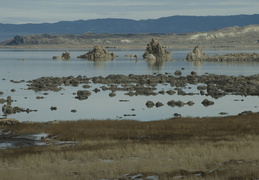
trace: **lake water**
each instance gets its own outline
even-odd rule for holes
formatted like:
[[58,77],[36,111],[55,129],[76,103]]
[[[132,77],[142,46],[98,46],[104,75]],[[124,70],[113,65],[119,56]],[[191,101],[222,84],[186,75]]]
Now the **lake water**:
[[[251,75],[259,73],[259,63],[254,62],[248,63],[222,63],[210,62],[196,63],[183,61],[189,51],[172,50],[174,61],[170,61],[159,64],[153,64],[142,59],[143,50],[130,50],[109,49],[110,52],[114,52],[119,57],[112,61],[96,62],[85,60],[75,58],[89,50],[69,50],[71,57],[70,61],[60,60],[53,60],[51,56],[59,56],[66,50],[38,50],[16,49],[0,49],[0,91],[5,92],[0,98],[5,98],[10,95],[14,101],[11,105],[26,108],[38,110],[37,112],[25,113],[19,113],[7,116],[10,118],[15,118],[21,121],[35,121],[68,120],[91,119],[133,119],[143,121],[159,120],[174,117],[174,113],[178,113],[184,116],[200,117],[209,116],[221,116],[218,114],[225,111],[229,115],[235,115],[243,111],[250,110],[256,112],[259,110],[259,97],[226,96],[216,100],[212,98],[199,95],[189,96],[168,95],[146,96],[135,96],[131,97],[126,95],[122,92],[117,91],[115,97],[109,97],[109,91],[102,91],[94,94],[93,89],[103,85],[97,85],[91,84],[92,95],[86,100],[79,101],[73,94],[82,89],[82,85],[75,87],[66,86],[63,91],[53,92],[47,91],[48,95],[43,94],[47,92],[35,92],[31,90],[26,90],[28,83],[13,83],[9,80],[30,80],[45,76],[63,77],[80,75],[89,77],[100,76],[106,76],[110,74],[122,74],[126,75],[133,74],[149,74],[160,73],[162,74],[169,73],[173,74],[176,70],[182,70],[182,76],[188,75],[191,71],[195,71],[198,75],[202,75],[206,73],[215,74],[236,75]],[[167,102],[171,100],[180,100],[184,102],[193,101],[196,103],[192,106],[174,107],[167,106]],[[145,105],[148,99],[154,102],[162,102],[164,106],[157,108],[147,108]],[[205,51],[206,54],[212,55],[217,54],[236,53],[241,51]],[[215,102],[214,106],[205,107],[200,103],[206,98]],[[159,85],[158,88],[166,91],[175,88],[168,85]],[[139,57],[138,61],[125,57],[126,54],[135,54]],[[200,92],[190,84],[185,91],[196,92]],[[49,110],[51,106],[57,107],[56,111]],[[37,96],[43,96],[45,99],[36,99]],[[242,51],[245,52],[252,52],[259,53],[259,51]],[[76,110],[76,113],[71,112],[72,108]],[[127,102],[122,102],[119,100],[127,100]],[[11,89],[17,90],[12,93]],[[126,114],[135,116],[124,116]],[[0,115],[3,116],[1,111]]]

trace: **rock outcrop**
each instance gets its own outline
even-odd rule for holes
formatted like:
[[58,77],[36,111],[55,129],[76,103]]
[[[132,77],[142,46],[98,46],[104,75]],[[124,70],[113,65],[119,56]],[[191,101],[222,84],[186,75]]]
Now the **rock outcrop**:
[[178,101],[172,100],[167,102],[168,106],[172,106],[172,107],[176,106],[180,107],[184,106],[185,103],[179,100]]
[[234,61],[239,62],[259,62],[259,53],[230,53],[223,55],[219,55],[209,56],[202,52],[202,50],[198,44],[193,50],[192,52],[191,52],[187,55],[186,60],[191,61],[203,61],[226,62],[230,62]]
[[[28,81],[28,90],[41,91],[58,91],[62,90],[63,86],[74,86],[76,87],[83,83],[83,88],[90,88],[89,83],[106,85],[108,86],[103,86],[98,89],[94,90],[94,92],[99,92],[101,88],[104,91],[108,90],[112,92],[121,91],[127,91],[126,95],[151,95],[166,94],[172,95],[176,93],[176,91],[178,95],[193,95],[196,93],[189,93],[182,91],[183,87],[185,87],[189,84],[198,85],[197,90],[202,91],[201,95],[206,95],[210,96],[214,98],[218,98],[227,95],[255,96],[259,96],[259,74],[254,75],[250,76],[231,76],[223,75],[207,74],[199,76],[192,72],[192,75],[183,76],[165,75],[161,74],[153,75],[139,75],[129,74],[128,76],[124,75],[115,75],[111,74],[106,77],[98,76],[90,78],[84,76],[72,77],[74,76],[64,77],[42,77],[34,80]],[[156,86],[159,84],[164,84],[167,83],[172,87],[177,87],[173,89],[166,91],[158,91]],[[6,102],[6,99],[2,99],[1,101]],[[82,95],[80,93],[76,95]]]
[[146,59],[150,59],[154,60],[152,59],[159,60],[170,60],[172,57],[171,51],[170,53],[166,48],[162,46],[158,40],[154,38],[153,37],[151,41],[148,45],[147,43],[147,47],[145,53],[143,54],[143,58]]
[[87,90],[78,90],[77,93],[77,97],[76,98],[80,100],[83,100],[88,99],[88,98],[91,94],[91,92]]
[[193,51],[188,54],[186,58],[186,60],[193,61],[199,60],[203,60],[207,58],[208,58],[208,54],[207,56],[206,54],[202,52],[202,50],[199,45],[198,45],[194,47]]
[[87,53],[79,56],[76,58],[82,58],[95,61],[98,60],[111,60],[115,58],[117,56],[113,53],[111,53],[105,49],[104,48],[102,45],[96,45],[98,46],[94,46],[92,51],[90,51]]
[[231,54],[219,55],[211,56],[206,60],[209,61],[226,62],[234,61],[243,62],[249,61],[250,62],[259,62],[259,53],[229,53]]
[[2,111],[4,114],[5,115],[13,114],[23,112],[27,112],[27,113],[35,111],[38,111],[36,110],[32,110],[28,108],[27,109],[16,106],[14,106],[14,107],[8,104],[6,104],[2,106]]
[[72,76],[64,77],[43,77],[29,81],[27,82],[30,84],[27,84],[28,88],[28,90],[41,91],[58,91],[62,90],[62,87],[60,86],[72,86],[76,87],[80,84],[84,83],[87,84],[89,80],[86,76],[80,76],[80,75],[76,77]]
[[199,41],[206,40],[206,41],[211,40],[228,39],[232,39],[237,38],[241,40],[241,42],[246,35],[247,38],[251,38],[253,36],[249,37],[250,34],[258,34],[259,30],[259,26],[257,25],[248,25],[250,26],[240,27],[236,26],[223,28],[224,29],[218,29],[213,31],[205,32],[198,32],[189,36],[188,39],[191,40],[195,40]]
[[207,99],[204,99],[202,102],[202,104],[206,107],[213,105],[214,105],[214,102]]
[[23,37],[22,36],[18,36],[18,35],[14,37],[11,41],[6,44],[7,45],[21,45],[25,43],[25,41]]
[[147,101],[146,104],[147,107],[150,108],[154,106],[155,105],[153,101]]
[[53,56],[53,59],[57,59],[68,60],[70,59],[70,53],[66,51],[64,54],[63,52],[61,56]]

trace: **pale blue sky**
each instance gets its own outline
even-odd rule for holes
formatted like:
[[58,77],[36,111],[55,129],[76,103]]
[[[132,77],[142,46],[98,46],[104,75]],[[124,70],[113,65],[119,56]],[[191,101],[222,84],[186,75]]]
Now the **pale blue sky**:
[[5,1],[0,3],[0,23],[9,23],[13,24],[30,23],[59,22],[57,21],[70,21],[82,19],[84,20],[102,18],[114,18],[133,19],[137,20],[144,19],[155,19],[163,17],[178,15],[194,15],[198,16],[215,15],[227,15],[250,14],[259,14],[259,0],[159,0],[161,1],[155,0],[0,0],[1,1]]

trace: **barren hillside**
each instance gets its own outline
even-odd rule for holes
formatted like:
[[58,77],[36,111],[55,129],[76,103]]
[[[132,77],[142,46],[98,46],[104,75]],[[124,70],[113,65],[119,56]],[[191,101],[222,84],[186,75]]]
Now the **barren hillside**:
[[76,48],[85,47],[91,47],[97,44],[101,44],[107,47],[127,47],[144,48],[151,38],[157,38],[163,45],[171,47],[183,47],[192,46],[198,44],[208,47],[259,47],[259,25],[249,25],[251,26],[239,27],[235,26],[217,30],[205,32],[197,32],[182,34],[157,34],[153,33],[145,34],[97,34],[91,33],[64,35],[43,34],[41,35],[16,36],[12,39],[2,42],[1,45],[7,47],[11,46],[14,47],[20,47],[24,46],[31,47],[42,47],[46,46],[67,47],[72,47]]

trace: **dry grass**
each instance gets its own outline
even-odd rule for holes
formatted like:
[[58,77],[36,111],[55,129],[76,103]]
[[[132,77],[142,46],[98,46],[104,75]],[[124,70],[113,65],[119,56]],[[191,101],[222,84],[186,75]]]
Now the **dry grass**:
[[[57,124],[40,123],[22,124],[10,127],[1,127],[6,129],[10,129],[15,133],[43,132],[56,136],[58,140],[79,141],[80,143],[73,146],[62,147],[57,145],[53,145],[41,147],[30,147],[15,149],[0,150],[0,167],[1,179],[69,179],[73,178],[82,179],[100,179],[104,178],[113,179],[117,178],[126,179],[125,174],[130,174],[135,175],[141,172],[144,177],[156,175],[163,179],[172,179],[177,176],[183,176],[187,179],[248,179],[259,178],[259,155],[258,151],[259,147],[259,114],[250,114],[252,115],[217,118],[205,118],[199,119],[183,118],[160,121],[147,122],[106,120],[107,121],[90,120],[71,122],[61,122]],[[196,176],[198,172],[202,176]]]

